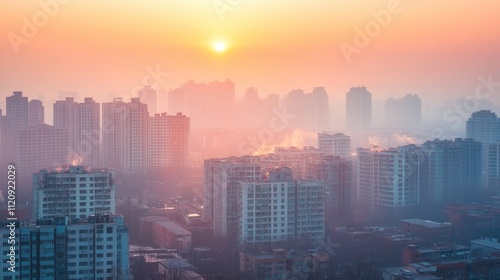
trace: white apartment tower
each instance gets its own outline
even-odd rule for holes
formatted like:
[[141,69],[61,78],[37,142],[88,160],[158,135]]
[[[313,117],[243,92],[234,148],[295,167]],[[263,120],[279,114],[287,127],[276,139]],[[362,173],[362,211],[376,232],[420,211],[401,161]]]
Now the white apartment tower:
[[419,205],[420,191],[421,184],[420,179],[421,163],[423,155],[419,152],[419,148],[414,145],[410,145],[384,150],[372,150],[360,148],[357,151],[358,156],[357,167],[357,198],[360,204],[367,209],[377,210],[382,208],[397,209],[401,209],[408,206],[415,206]]
[[[16,249],[15,253],[17,257],[15,272],[7,272],[9,255],[2,254],[0,268],[3,272],[1,280],[26,279],[39,279],[43,280],[58,279],[129,279],[128,244],[128,231],[124,223],[123,216],[107,215],[94,215],[85,219],[71,220],[67,217],[21,222],[16,228]],[[5,241],[11,232],[7,226],[0,225],[0,235]],[[6,252],[10,250],[6,241],[0,244],[1,252]]]
[[325,155],[329,155],[338,156],[343,158],[347,158],[351,157],[351,137],[342,133],[336,133],[332,134],[330,133],[324,132],[322,133],[318,133],[318,146],[319,150],[325,153]]
[[236,237],[239,220],[239,213],[238,213],[241,190],[239,186],[239,181],[257,181],[261,180],[261,167],[258,161],[258,157],[247,157],[235,158],[205,160],[204,165],[204,184],[205,194],[204,215],[207,220],[212,222],[215,237],[228,237],[226,236]]
[[33,186],[32,190],[33,202],[33,207],[32,211],[34,219],[43,219],[52,218],[58,216],[67,216],[70,218],[84,218],[90,215],[96,214],[115,213],[115,196],[114,173],[112,170],[86,170],[81,166],[70,166],[69,169],[62,171],[51,171],[43,170],[33,175]]
[[324,194],[323,183],[318,180],[293,180],[291,168],[286,167],[281,167],[270,170],[264,180],[242,182],[238,183],[241,190],[240,197],[238,242],[242,245],[287,242],[305,238],[310,240],[323,237],[325,229],[324,224],[324,211],[323,198]]

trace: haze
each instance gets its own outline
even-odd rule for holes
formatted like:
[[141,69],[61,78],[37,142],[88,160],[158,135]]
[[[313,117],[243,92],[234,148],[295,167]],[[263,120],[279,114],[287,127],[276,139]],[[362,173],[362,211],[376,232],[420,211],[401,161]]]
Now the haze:
[[[101,102],[109,100],[110,96],[130,97],[134,88],[141,84],[149,66],[153,69],[157,66],[169,76],[162,81],[161,87],[167,89],[174,88],[191,79],[202,82],[231,78],[235,83],[237,97],[241,97],[248,86],[257,87],[261,96],[273,93],[283,95],[295,88],[309,89],[315,86],[326,86],[333,106],[343,107],[345,95],[351,85],[366,85],[378,100],[409,93],[418,94],[425,102],[470,95],[473,91],[479,75],[498,74],[500,37],[496,36],[500,20],[497,15],[500,5],[497,1],[482,1],[474,4],[451,1],[398,1],[401,12],[392,16],[388,24],[358,53],[352,54],[348,63],[340,47],[342,41],[354,46],[355,28],[363,29],[373,18],[372,12],[386,11],[389,1],[280,1],[232,1],[237,5],[218,13],[214,4],[227,1],[188,0],[184,1],[152,1],[138,3],[134,1],[68,1],[25,43],[18,44],[16,52],[7,34],[22,35],[23,17],[31,21],[36,12],[42,10],[37,1],[4,1],[0,3],[1,32],[0,57],[0,101],[13,91],[22,90],[29,98],[38,98],[48,105],[60,96],[59,91],[77,91],[81,97],[92,96]],[[229,49],[222,54],[213,51],[212,44],[218,40],[226,41]]]

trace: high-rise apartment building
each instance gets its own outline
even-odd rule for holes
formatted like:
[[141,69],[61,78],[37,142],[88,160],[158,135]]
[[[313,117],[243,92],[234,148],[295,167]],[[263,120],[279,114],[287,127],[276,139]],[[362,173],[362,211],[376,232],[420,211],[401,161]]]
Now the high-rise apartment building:
[[101,157],[101,150],[100,152],[101,143],[100,104],[96,102],[91,98],[85,98],[83,103],[76,104],[75,131],[76,146],[73,148],[78,158],[77,163],[87,166],[91,166],[96,168],[102,166]]
[[113,102],[103,103],[103,111],[102,121],[103,125],[102,140],[102,150],[104,165],[115,169],[119,172],[125,172],[131,174],[145,174],[148,162],[147,158],[148,152],[148,125],[149,117],[147,105],[140,102],[138,98],[132,98],[131,102],[127,103],[123,102],[121,98],[115,98]]
[[192,121],[191,126],[197,128],[209,128],[232,127],[234,123],[233,111],[235,107],[235,84],[230,80],[224,81],[216,81],[208,83],[197,83],[193,81],[189,81],[183,84],[179,87],[170,91],[168,95],[169,107],[169,112],[182,112],[191,117]]
[[[92,215],[85,219],[71,220],[66,217],[60,217],[35,221],[22,222],[15,228],[15,254],[17,258],[15,265],[15,272],[7,271],[9,257],[6,253],[0,256],[0,269],[3,280],[12,279],[40,279],[44,280],[55,279],[129,279],[128,242],[128,231],[124,223],[123,216],[107,215]],[[5,225],[0,225],[0,235],[4,241],[10,235],[10,229]],[[0,247],[2,252],[10,252],[11,243],[1,242]]]
[[23,96],[21,91],[16,91],[10,96],[6,98],[6,115],[2,117],[2,135],[1,159],[4,164],[7,164],[16,161],[16,151],[18,135],[19,130],[28,127],[28,98]]
[[353,177],[353,168],[351,160],[342,157],[329,155],[315,161],[310,168],[313,170],[313,178],[320,180],[324,182],[324,196],[325,218],[325,227],[332,231],[333,231],[336,226],[342,225],[351,220],[353,198],[355,189],[354,190]]
[[329,121],[330,117],[329,108],[329,99],[325,87],[315,87],[311,93],[306,93],[301,89],[292,90],[287,95],[283,97],[282,106],[285,112],[294,117],[290,120],[291,126],[305,129],[316,130],[316,131],[329,129]]
[[215,237],[231,237],[236,238],[238,230],[239,218],[239,212],[238,212],[241,194],[241,189],[238,182],[245,181],[258,181],[262,179],[261,166],[258,162],[258,157],[242,157],[240,158],[214,159],[205,160],[204,165],[204,188],[205,192],[204,213],[204,217],[212,223]]
[[96,102],[91,98],[85,98],[83,103],[78,103],[72,97],[68,97],[64,100],[59,100],[54,103],[54,127],[59,128],[65,128],[68,132],[69,141],[68,156],[70,161],[74,164],[81,164],[94,167],[100,167],[102,164],[100,147],[101,143],[100,104]]
[[70,149],[67,129],[54,127],[43,123],[42,125],[26,127],[18,130],[16,134],[16,144],[14,148],[16,159],[15,163],[20,171],[24,175],[29,175],[43,168],[53,168],[59,166],[64,166],[70,163],[69,154]]
[[53,218],[59,216],[66,216],[72,219],[77,218],[85,218],[90,215],[115,213],[115,196],[114,171],[110,170],[87,170],[80,166],[70,166],[67,170],[55,171],[51,171],[43,170],[33,175],[32,198],[32,214],[35,219],[42,219]]
[[77,103],[73,97],[66,97],[65,100],[57,100],[53,105],[53,124],[55,128],[62,128],[67,129],[70,143],[69,144],[72,149],[75,149],[77,140],[75,131],[76,129],[76,109]]
[[39,100],[34,99],[28,102],[28,125],[30,126],[44,124],[44,107],[41,101]]
[[484,110],[473,113],[466,123],[466,137],[473,139],[484,144],[490,144],[494,143],[500,139],[500,120],[495,113],[487,110]]
[[148,129],[148,169],[151,171],[160,170],[166,167],[173,167],[184,168],[188,166],[189,146],[190,124],[190,118],[180,113],[173,115],[168,115],[165,113],[161,113],[149,118]]
[[420,179],[420,169],[423,158],[422,153],[419,152],[419,148],[414,145],[409,145],[385,150],[372,150],[361,148],[357,149],[358,160],[357,161],[357,200],[364,209],[376,211],[381,210],[400,210],[406,207],[419,205],[421,184]]
[[411,95],[410,94],[398,99],[390,98],[385,101],[385,107],[386,125],[391,128],[404,128],[406,129],[417,128],[421,125],[422,111],[421,99],[416,95]]
[[489,187],[494,188],[494,186],[488,186],[489,182],[488,177],[489,177],[488,172],[488,153],[489,145],[493,144],[500,140],[500,118],[498,118],[496,114],[488,110],[484,110],[473,113],[466,123],[466,137],[482,143],[483,147],[482,161],[483,171],[482,169],[483,185],[485,187]]
[[488,157],[488,178],[489,184],[488,182],[489,187],[500,192],[500,141],[495,142],[497,143],[492,144],[489,146]]
[[372,116],[372,94],[368,91],[366,87],[357,86],[359,87],[351,87],[350,91],[346,95],[346,126],[347,130],[354,131],[359,131],[371,128]]
[[261,244],[282,243],[304,239],[311,240],[324,237],[324,210],[323,199],[324,193],[323,182],[316,180],[293,180],[291,168],[280,167],[269,170],[263,180],[240,182],[238,186],[241,190],[239,198],[239,221],[238,240],[240,244],[246,246],[250,244],[256,245]]
[[453,141],[447,140],[439,140],[429,141],[423,144],[422,148],[426,155],[427,161],[422,167],[422,184],[423,182],[422,195],[423,201],[431,204],[457,201],[465,201],[473,199],[482,185],[482,144],[471,139],[462,139],[458,138]]

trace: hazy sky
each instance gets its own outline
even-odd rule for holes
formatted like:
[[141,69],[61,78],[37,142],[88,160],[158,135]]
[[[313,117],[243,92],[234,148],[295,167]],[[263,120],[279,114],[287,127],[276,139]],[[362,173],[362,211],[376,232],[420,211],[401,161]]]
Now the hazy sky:
[[[333,99],[342,100],[351,85],[365,85],[378,98],[415,93],[427,100],[472,94],[478,77],[492,74],[500,82],[500,2],[496,0],[478,1],[434,1],[298,0],[280,1],[258,0],[153,0],[149,1],[115,0],[60,1],[65,3],[54,6],[55,0],[24,1],[4,0],[0,2],[0,102],[14,90],[23,90],[28,97],[50,101],[58,97],[57,92],[61,90],[80,92],[80,101],[85,96],[103,96],[114,90],[115,95],[130,96],[132,90],[140,86],[148,75],[147,67],[170,73],[162,81],[162,88],[173,88],[190,79],[204,82],[231,78],[235,83],[239,95],[249,86],[256,86],[262,96],[273,92],[282,94],[299,87],[309,91],[315,86],[326,86]],[[388,9],[388,5],[392,7],[392,15],[383,25],[374,25],[373,13]],[[370,42],[366,46],[355,43],[356,29],[371,29]],[[216,53],[211,46],[217,41],[223,41],[229,46],[226,52]],[[358,48],[347,60],[341,48],[342,43]],[[40,3],[51,3],[48,18]],[[24,20],[38,24],[37,30],[30,30]]]

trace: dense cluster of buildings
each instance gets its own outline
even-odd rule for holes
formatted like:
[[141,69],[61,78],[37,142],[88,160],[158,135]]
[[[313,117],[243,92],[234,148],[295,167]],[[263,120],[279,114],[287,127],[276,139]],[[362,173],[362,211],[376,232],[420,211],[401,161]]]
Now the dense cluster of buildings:
[[128,232],[123,216],[115,214],[115,195],[114,172],[106,170],[87,170],[80,166],[70,166],[67,170],[49,171],[43,170],[33,176],[33,219],[15,221],[15,227],[11,227],[11,221],[1,221],[0,234],[5,241],[12,235],[15,242],[2,242],[0,251],[5,252],[13,251],[16,259],[10,265],[11,257],[2,253],[0,268],[4,279],[129,279]]
[[[86,98],[81,103],[70,97],[55,102],[53,106],[53,126],[44,123],[44,107],[39,100],[29,100],[18,91],[6,98],[6,115],[1,117],[1,157],[3,163],[15,162],[21,174],[31,174],[43,168],[62,166],[70,164],[82,164],[86,166],[113,168],[117,173],[143,174],[167,167],[184,168],[188,165],[190,118],[180,113],[175,115],[159,114],[152,114],[156,109],[150,111],[147,104],[136,97],[127,102],[119,98],[101,105],[90,98]],[[147,97],[150,104],[154,104],[153,89],[146,87],[139,94]]]
[[[147,86],[139,91],[139,97],[126,101],[119,98],[101,105],[89,97],[80,103],[69,97],[55,102],[53,125],[45,124],[43,103],[38,100],[29,100],[18,91],[6,99],[6,116],[0,114],[0,155],[3,163],[14,162],[21,174],[32,174],[31,205],[32,219],[16,223],[16,272],[2,279],[129,279],[131,274],[146,275],[151,279],[202,279],[198,267],[211,272],[211,266],[220,265],[238,269],[237,279],[331,278],[347,279],[359,275],[380,279],[454,279],[498,275],[500,264],[500,245],[492,234],[500,229],[500,208],[495,204],[484,206],[474,204],[483,190],[500,192],[500,119],[491,111],[474,112],[466,124],[466,137],[451,140],[433,139],[423,143],[385,147],[358,148],[355,138],[372,128],[372,96],[366,87],[352,87],[346,96],[348,134],[323,132],[317,134],[317,147],[275,147],[272,153],[247,156],[205,159],[203,165],[204,201],[176,203],[174,207],[159,201],[159,207],[146,206],[142,197],[136,199],[136,222],[138,243],[156,248],[139,248],[129,255],[129,232],[122,216],[116,214],[116,175],[147,175],[161,172],[167,168],[186,168],[189,164],[190,118],[180,113],[173,115],[156,112],[156,91]],[[237,122],[245,122],[248,127],[257,124],[268,125],[276,114],[292,116],[285,125],[325,132],[329,127],[328,96],[324,87],[316,87],[309,93],[294,89],[281,99],[276,94],[261,100],[255,88],[249,88],[244,95],[244,107],[235,103],[234,84],[228,81],[203,84],[191,81],[169,92],[169,109],[190,114],[198,128],[228,127]],[[400,99],[389,99],[385,104],[387,126],[391,128],[418,128],[421,123],[421,102],[417,95],[408,95]],[[411,218],[417,213],[421,216],[444,208],[447,223]],[[377,226],[360,228],[359,224],[401,221],[395,228]],[[6,239],[12,233],[7,223],[1,222],[0,235]],[[0,270],[8,270],[8,256],[4,253]],[[489,234],[489,238],[478,238],[472,229]],[[128,197],[126,208],[132,208],[132,198]],[[204,135],[204,142],[218,142]],[[2,251],[10,250],[4,241]],[[190,217],[193,208],[200,212]]]

